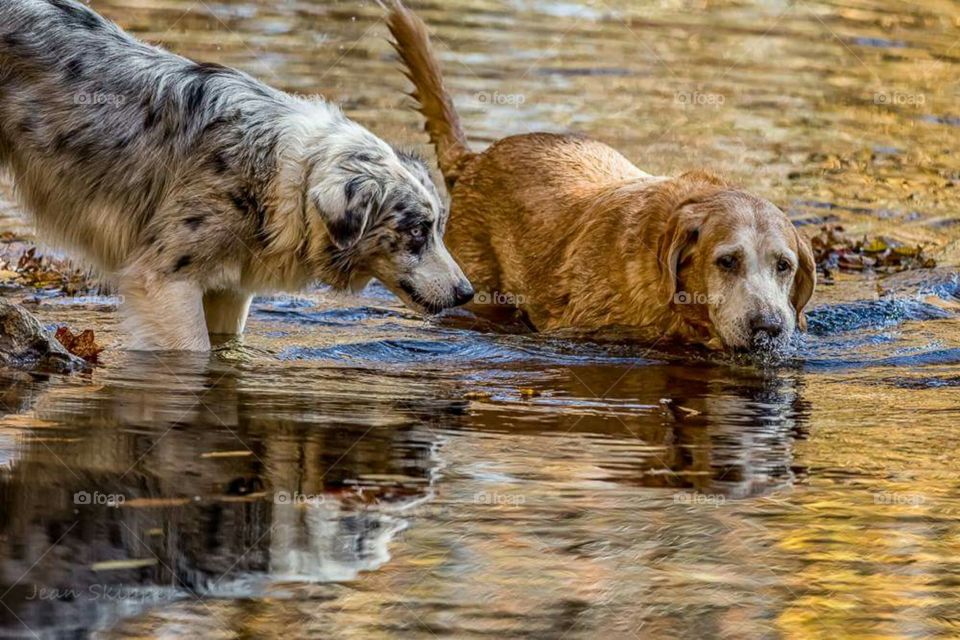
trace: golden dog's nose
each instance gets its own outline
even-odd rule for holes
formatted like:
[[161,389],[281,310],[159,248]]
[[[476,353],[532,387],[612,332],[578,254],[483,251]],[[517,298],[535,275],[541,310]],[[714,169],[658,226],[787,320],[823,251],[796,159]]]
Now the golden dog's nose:
[[784,324],[782,319],[774,314],[757,314],[750,319],[750,327],[752,338],[755,340],[763,338],[777,338],[784,332]]

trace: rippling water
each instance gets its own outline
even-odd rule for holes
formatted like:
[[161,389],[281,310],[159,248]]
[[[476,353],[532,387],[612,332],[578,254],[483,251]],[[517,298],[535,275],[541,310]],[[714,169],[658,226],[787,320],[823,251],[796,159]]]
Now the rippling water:
[[[217,357],[137,355],[110,348],[98,370],[69,378],[6,374],[0,429],[0,637],[356,638],[955,637],[960,633],[960,471],[955,453],[960,405],[960,326],[957,321],[960,224],[960,22],[957,2],[823,2],[436,0],[413,3],[433,28],[468,131],[478,147],[510,132],[577,130],[610,142],[651,173],[710,166],[777,202],[804,226],[839,220],[852,231],[927,243],[940,268],[888,277],[844,276],[818,291],[808,334],[788,360],[760,365],[699,354],[660,353],[628,344],[489,332],[463,317],[421,321],[375,285],[358,298],[325,293],[257,300],[244,350],[225,348]],[[185,54],[240,67],[291,92],[328,95],[381,135],[415,147],[424,143],[374,3],[291,0],[252,2],[94,0],[93,6],[145,38]],[[95,328],[108,346],[117,344],[115,299],[96,301],[41,300],[34,308],[45,321]]]

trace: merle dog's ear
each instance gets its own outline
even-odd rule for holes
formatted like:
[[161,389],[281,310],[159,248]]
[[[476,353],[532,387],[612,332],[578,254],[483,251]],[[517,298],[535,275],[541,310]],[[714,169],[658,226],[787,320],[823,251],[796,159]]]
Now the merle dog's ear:
[[359,242],[380,205],[383,195],[382,187],[373,177],[354,173],[339,180],[327,180],[313,187],[309,193],[309,199],[316,208],[325,226],[332,243],[339,249],[349,249]]

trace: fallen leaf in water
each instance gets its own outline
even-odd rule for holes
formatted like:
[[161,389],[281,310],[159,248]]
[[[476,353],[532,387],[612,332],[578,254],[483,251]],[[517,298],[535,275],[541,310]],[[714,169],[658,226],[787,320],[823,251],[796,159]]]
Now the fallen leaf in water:
[[464,398],[468,400],[482,400],[491,398],[492,394],[490,392],[480,391],[472,391],[464,393]]
[[871,253],[879,253],[887,250],[891,247],[881,238],[874,238],[863,242],[862,249],[863,251]]
[[93,571],[99,571],[122,570],[149,567],[158,564],[158,559],[143,558],[145,559],[138,559],[120,560],[99,562],[90,566]]
[[75,334],[67,327],[64,326],[57,329],[55,337],[70,353],[84,359],[89,362],[96,362],[99,354],[103,351],[103,347],[97,344],[95,340],[95,333],[91,330],[85,330],[79,334]]

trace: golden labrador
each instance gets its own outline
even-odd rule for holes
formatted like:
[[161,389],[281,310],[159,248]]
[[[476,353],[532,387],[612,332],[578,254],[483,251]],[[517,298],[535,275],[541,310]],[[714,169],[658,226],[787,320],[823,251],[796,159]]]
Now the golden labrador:
[[815,290],[816,270],[811,247],[777,206],[704,171],[691,171],[676,177],[660,177],[645,173],[606,144],[578,136],[535,133],[504,138],[480,154],[470,151],[423,22],[397,0],[390,0],[388,23],[422,113],[452,199],[446,244],[479,293],[474,307],[488,301],[512,301],[538,330],[571,329],[593,330],[611,326],[627,326],[673,340],[735,350],[783,347],[797,328],[805,329],[803,310]]

